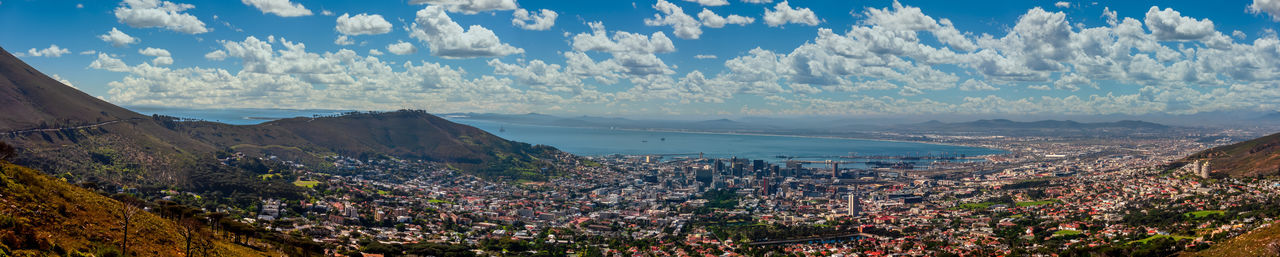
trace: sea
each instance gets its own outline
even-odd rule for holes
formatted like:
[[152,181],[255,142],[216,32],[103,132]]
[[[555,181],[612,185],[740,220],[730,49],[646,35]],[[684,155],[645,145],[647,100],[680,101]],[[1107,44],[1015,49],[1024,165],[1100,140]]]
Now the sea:
[[[552,146],[563,151],[584,156],[635,155],[648,155],[665,160],[703,156],[710,158],[735,158],[767,161],[779,164],[788,160],[808,160],[812,161],[835,160],[857,162],[841,165],[850,168],[871,168],[873,161],[910,163],[919,168],[927,167],[936,160],[925,158],[918,160],[885,160],[861,158],[844,158],[851,156],[892,156],[925,157],[931,156],[970,157],[1006,153],[1001,150],[969,146],[878,140],[804,136],[692,132],[684,131],[646,130],[593,127],[567,127],[523,124],[488,120],[470,119],[463,117],[444,117],[451,121],[472,126],[509,140]],[[155,114],[219,122],[238,125],[250,125],[283,118],[338,114],[346,111],[322,110],[241,109],[210,110],[150,107],[131,107],[131,109],[148,115]],[[983,160],[973,158],[946,160],[952,162],[974,162]]]

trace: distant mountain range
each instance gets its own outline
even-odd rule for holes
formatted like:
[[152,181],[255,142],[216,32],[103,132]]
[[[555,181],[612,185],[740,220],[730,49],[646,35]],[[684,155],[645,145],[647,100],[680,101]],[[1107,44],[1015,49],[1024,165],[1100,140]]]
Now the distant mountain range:
[[503,114],[454,113],[446,115],[450,117],[538,125],[573,127],[585,127],[686,130],[695,131],[729,131],[792,134],[809,134],[846,135],[855,134],[864,135],[870,132],[899,132],[904,131],[942,133],[965,132],[987,132],[1041,134],[1047,131],[1059,132],[1067,130],[1076,131],[1138,130],[1143,131],[1161,131],[1175,128],[1170,126],[1150,122],[1131,120],[1086,123],[1067,120],[1047,120],[1024,122],[1001,119],[986,119],[967,122],[948,123],[935,120],[919,123],[896,125],[871,125],[852,120],[834,120],[823,123],[816,123],[811,119],[799,119],[791,120],[783,118],[767,119],[761,118],[751,122],[744,122],[727,119],[685,121],[671,120],[634,120],[630,119],[586,116],[572,117],[561,117],[536,113],[515,115]]
[[1144,121],[1126,120],[1111,122],[1084,123],[1068,120],[1063,121],[1059,120],[1046,120],[1026,122],[1021,122],[1004,119],[998,119],[984,120],[986,119],[968,122],[950,123],[944,123],[937,120],[905,126],[909,128],[925,130],[978,130],[1001,129],[1074,129],[1078,130],[1091,129],[1144,129],[1159,130],[1171,128],[1168,126]]
[[636,120],[624,118],[587,116],[567,117],[562,117],[536,113],[522,114],[463,113],[445,114],[447,117],[506,122],[523,124],[552,126],[577,127],[615,128],[638,129],[660,129],[683,130],[712,131],[761,131],[781,128],[770,124],[756,123],[747,123],[724,119],[686,121],[676,120]]
[[55,174],[67,173],[83,179],[150,184],[183,185],[192,184],[191,176],[200,165],[193,165],[213,159],[214,152],[229,149],[251,153],[269,154],[310,164],[319,164],[323,156],[335,154],[354,157],[373,157],[384,156],[444,162],[461,169],[473,171],[490,170],[509,165],[538,166],[557,152],[554,148],[508,141],[473,127],[455,123],[421,111],[403,111],[380,113],[363,113],[317,118],[294,118],[247,126],[240,126],[209,122],[189,122],[161,116],[145,116],[95,98],[46,76],[0,48],[0,111],[0,139],[18,147],[23,153],[19,163]]

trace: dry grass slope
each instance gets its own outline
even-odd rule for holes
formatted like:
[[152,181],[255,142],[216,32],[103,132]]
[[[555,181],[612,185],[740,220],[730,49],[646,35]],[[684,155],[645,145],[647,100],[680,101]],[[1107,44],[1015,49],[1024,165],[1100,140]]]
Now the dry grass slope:
[[[119,244],[124,236],[121,229],[123,208],[122,203],[42,174],[34,170],[0,161],[0,207],[0,242],[0,257],[7,253],[16,256],[76,256],[83,253],[101,256],[114,251],[119,251]],[[131,256],[184,256],[185,245],[177,223],[142,210],[135,217],[130,227],[129,250]],[[225,256],[276,256],[280,255],[255,250],[223,241],[215,241],[215,251]]]
[[1184,254],[1187,256],[1222,256],[1243,257],[1264,256],[1270,257],[1275,256],[1280,256],[1280,248],[1275,246],[1280,246],[1280,222],[1270,224],[1270,226],[1256,229],[1247,233],[1216,244],[1210,248],[1202,251]]

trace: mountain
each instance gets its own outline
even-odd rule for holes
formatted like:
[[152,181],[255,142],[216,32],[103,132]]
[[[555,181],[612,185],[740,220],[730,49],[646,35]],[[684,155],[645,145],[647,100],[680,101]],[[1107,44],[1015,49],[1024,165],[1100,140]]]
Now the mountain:
[[1262,137],[1229,145],[1216,147],[1199,152],[1186,157],[1183,161],[1188,162],[1199,160],[1209,161],[1212,172],[1219,172],[1231,176],[1263,176],[1280,174],[1280,133]]
[[187,122],[178,124],[175,130],[184,132],[196,139],[221,147],[249,153],[263,153],[305,161],[318,161],[315,157],[331,154],[355,157],[387,156],[452,163],[462,168],[479,169],[489,168],[493,163],[505,160],[514,160],[533,165],[541,159],[549,159],[558,151],[548,146],[538,146],[506,140],[473,127],[455,123],[422,111],[401,111],[378,113],[353,113],[331,117],[307,118],[302,117],[278,120],[252,126],[240,126],[209,122]]
[[111,104],[70,87],[41,73],[0,47],[0,77],[5,78],[0,80],[0,110],[4,110],[5,115],[0,115],[0,131],[6,131],[44,126],[69,125],[85,125],[111,121],[145,118],[144,116]]
[[[55,179],[36,171],[0,160],[0,206],[6,206],[0,209],[0,256],[81,256],[76,253],[93,254],[88,256],[114,256],[120,253],[119,243],[126,236],[122,230],[126,205],[119,201]],[[193,248],[226,256],[262,256],[283,255],[233,243],[225,237],[216,236],[206,229],[207,225],[190,223],[186,226],[146,211],[135,210],[129,224],[128,251],[134,256],[187,256],[186,235],[192,235]]]
[[552,148],[508,141],[475,128],[451,122],[421,111],[407,111],[376,113],[356,113],[318,118],[294,118],[247,126],[228,125],[219,123],[186,121],[164,116],[145,116],[95,98],[46,76],[0,48],[0,108],[5,114],[0,116],[0,139],[17,147],[23,154],[14,162],[55,174],[68,174],[74,182],[100,182],[113,184],[187,186],[203,183],[192,179],[210,177],[197,175],[214,171],[204,164],[215,163],[214,154],[225,149],[243,150],[249,153],[278,153],[279,157],[311,164],[322,164],[322,157],[337,154],[353,157],[373,157],[382,156],[439,161],[463,170],[482,171],[492,175],[502,175],[502,169],[511,167],[540,168],[559,151]]

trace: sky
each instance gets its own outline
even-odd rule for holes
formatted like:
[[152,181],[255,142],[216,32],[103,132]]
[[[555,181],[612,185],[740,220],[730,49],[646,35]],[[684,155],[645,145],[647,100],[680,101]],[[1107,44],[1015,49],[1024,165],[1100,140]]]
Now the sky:
[[98,1],[0,0],[0,45],[43,72],[78,89],[118,105],[199,108],[270,108],[366,110],[421,109],[436,113],[471,112],[633,116],[733,116],[959,114],[1137,115],[1280,110],[1280,41],[1274,28],[1280,23],[1280,0],[1206,1],[945,1],[667,0],[645,1],[418,0],[396,1],[243,0],[239,1],[149,0]]

